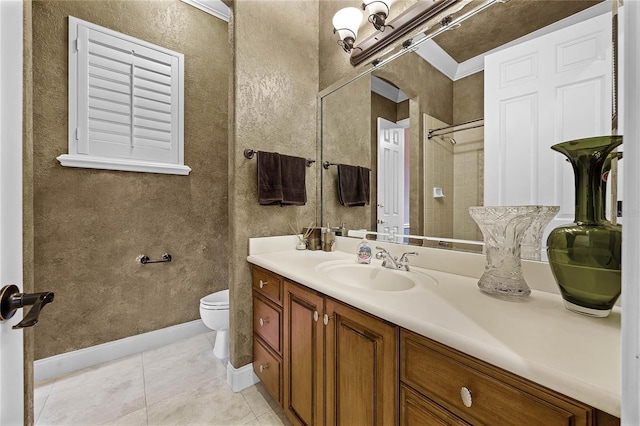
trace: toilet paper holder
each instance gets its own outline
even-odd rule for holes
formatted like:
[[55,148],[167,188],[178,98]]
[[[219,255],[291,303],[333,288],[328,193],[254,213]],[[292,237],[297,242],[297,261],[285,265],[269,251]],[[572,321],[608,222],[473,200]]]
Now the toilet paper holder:
[[161,259],[157,260],[152,260],[147,256],[143,254],[138,256],[136,259],[139,262],[144,265],[146,264],[155,263],[160,263],[171,262],[172,258],[170,254],[168,253],[164,253]]

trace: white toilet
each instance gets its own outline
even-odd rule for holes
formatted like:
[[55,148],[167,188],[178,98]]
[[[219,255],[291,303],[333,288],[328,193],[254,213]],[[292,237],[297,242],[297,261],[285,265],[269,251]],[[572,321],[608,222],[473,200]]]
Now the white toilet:
[[209,295],[200,299],[200,316],[206,326],[211,329],[216,331],[216,338],[213,350],[214,355],[220,359],[224,359],[229,358],[229,340],[228,336],[229,322],[229,290],[227,289]]

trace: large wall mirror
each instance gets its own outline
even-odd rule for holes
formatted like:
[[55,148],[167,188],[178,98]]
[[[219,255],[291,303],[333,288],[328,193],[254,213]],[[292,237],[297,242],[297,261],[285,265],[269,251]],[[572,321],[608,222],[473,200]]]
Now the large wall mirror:
[[[469,206],[490,205],[558,205],[562,208],[548,229],[572,221],[574,205],[573,172],[563,157],[549,148],[553,143],[612,133],[613,63],[612,3],[608,1],[538,1],[512,0],[483,6],[468,17],[431,36],[376,66],[371,66],[358,77],[340,87],[321,94],[321,137],[322,161],[328,166],[322,169],[322,222],[324,226],[345,224],[347,229],[364,229],[385,234],[376,238],[403,244],[415,244],[481,252],[482,234],[468,213]],[[370,168],[370,205],[347,207],[339,202],[337,168],[333,164],[347,164]],[[402,235],[428,236],[434,240],[411,238]],[[474,8],[473,1],[463,7]]]

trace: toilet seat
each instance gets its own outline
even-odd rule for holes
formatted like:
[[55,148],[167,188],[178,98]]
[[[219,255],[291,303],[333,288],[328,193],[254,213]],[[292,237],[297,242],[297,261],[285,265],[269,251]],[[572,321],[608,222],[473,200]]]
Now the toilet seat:
[[200,304],[203,309],[212,310],[229,310],[229,301],[228,290],[224,290],[226,291],[217,292],[204,297],[200,299]]

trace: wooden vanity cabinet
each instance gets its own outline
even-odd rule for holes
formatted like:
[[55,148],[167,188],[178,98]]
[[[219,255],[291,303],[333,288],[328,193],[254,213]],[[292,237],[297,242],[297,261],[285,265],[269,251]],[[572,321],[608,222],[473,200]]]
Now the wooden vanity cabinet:
[[281,277],[257,266],[253,266],[252,274],[253,296],[253,367],[254,371],[274,399],[280,403],[282,402],[282,385],[283,375],[282,352],[283,347],[282,335],[283,319],[282,310],[282,281]]
[[280,403],[291,422],[296,425],[385,425],[419,426],[442,425],[472,425],[619,426],[619,419],[525,379],[347,305],[306,287],[289,281],[260,267],[253,266],[254,370],[272,396]]
[[284,287],[284,409],[292,423],[303,425],[397,425],[398,388],[397,355],[398,328],[372,316],[307,288],[285,280]]

